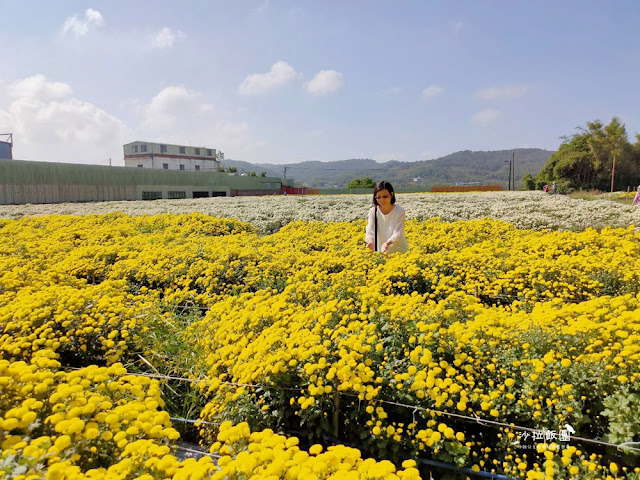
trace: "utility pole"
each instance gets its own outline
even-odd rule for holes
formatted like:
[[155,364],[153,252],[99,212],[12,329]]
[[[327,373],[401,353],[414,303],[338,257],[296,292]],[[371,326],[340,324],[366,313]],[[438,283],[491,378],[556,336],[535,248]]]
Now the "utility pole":
[[614,191],[614,184],[615,168],[616,160],[616,156],[614,153],[613,160],[612,168],[611,185],[611,193],[615,192]]
[[509,165],[509,176],[508,187],[508,191],[511,191],[512,187],[511,188],[512,172],[512,163],[510,160]]
[[513,191],[515,191],[515,151],[512,151],[512,174],[513,178],[512,183]]
[[284,169],[284,178],[286,181],[286,175],[287,167],[285,164]]

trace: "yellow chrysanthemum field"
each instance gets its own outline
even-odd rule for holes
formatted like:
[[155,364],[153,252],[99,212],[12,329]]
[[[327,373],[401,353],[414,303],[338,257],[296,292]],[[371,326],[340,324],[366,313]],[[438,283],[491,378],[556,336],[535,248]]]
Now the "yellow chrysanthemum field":
[[[273,479],[474,478],[491,473],[497,478],[539,479],[640,478],[640,232],[630,223],[603,228],[603,212],[592,214],[597,229],[564,220],[564,199],[544,204],[549,213],[534,225],[495,219],[501,208],[513,216],[508,203],[495,205],[496,196],[477,194],[464,201],[493,199],[492,217],[447,221],[424,212],[411,214],[406,226],[409,252],[385,255],[363,249],[366,202],[342,221],[295,221],[296,215],[280,214],[278,225],[194,212],[142,215],[118,213],[28,216],[0,220],[0,478],[37,479]],[[199,441],[208,456],[183,460],[176,455],[180,432]],[[286,199],[297,210],[342,197]],[[251,199],[262,210],[280,199]],[[594,208],[594,202],[573,201],[573,208]],[[433,202],[436,196],[414,197],[412,201]],[[216,199],[207,199],[208,212],[214,214]]]

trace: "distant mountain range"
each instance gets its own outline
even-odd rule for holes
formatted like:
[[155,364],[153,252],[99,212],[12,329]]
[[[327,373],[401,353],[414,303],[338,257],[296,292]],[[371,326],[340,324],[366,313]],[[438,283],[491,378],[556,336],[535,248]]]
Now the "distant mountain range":
[[353,159],[327,162],[311,161],[284,165],[270,164],[256,164],[235,160],[224,160],[223,167],[236,167],[239,172],[266,172],[267,176],[284,177],[286,167],[286,177],[312,188],[342,188],[353,179],[368,177],[375,181],[386,180],[399,187],[404,186],[429,187],[436,185],[452,185],[464,183],[497,184],[508,186],[509,164],[513,154],[515,158],[515,170],[516,186],[520,183],[524,173],[531,173],[534,177],[546,163],[553,151],[532,148],[523,149],[492,151],[460,151],[434,160],[411,162],[392,161],[380,163],[370,159]]

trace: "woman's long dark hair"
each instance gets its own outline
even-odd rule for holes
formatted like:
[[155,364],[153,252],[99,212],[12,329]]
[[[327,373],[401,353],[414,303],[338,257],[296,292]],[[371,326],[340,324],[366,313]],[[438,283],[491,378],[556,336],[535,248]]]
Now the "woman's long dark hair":
[[378,192],[382,190],[386,190],[390,193],[391,197],[391,204],[395,204],[396,200],[394,190],[392,186],[389,182],[385,181],[381,181],[374,187],[373,196],[373,205],[377,207],[378,203],[376,197]]

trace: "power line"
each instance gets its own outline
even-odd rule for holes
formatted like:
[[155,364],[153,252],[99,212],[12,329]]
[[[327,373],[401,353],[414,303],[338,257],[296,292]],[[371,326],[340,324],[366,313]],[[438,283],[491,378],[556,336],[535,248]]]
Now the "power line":
[[200,424],[205,425],[219,426],[222,424],[219,422],[208,422],[210,421],[188,419],[179,417],[170,417],[170,420],[185,423],[195,424],[200,425]]
[[[482,425],[485,424],[509,428],[516,430],[526,431],[534,433],[541,431],[538,429],[534,429],[527,427],[484,419],[477,417],[473,417],[427,408],[390,401],[384,400],[378,400],[379,403],[392,405],[425,412],[457,418]],[[572,435],[570,438],[589,443],[610,447],[614,447],[620,450],[623,448],[640,452],[640,448],[633,447],[634,444],[640,446],[640,442],[625,442],[618,444],[611,443]],[[359,398],[357,395],[343,393],[343,395]]]
[[212,454],[205,451],[192,449],[180,446],[177,446],[176,449],[182,451],[203,456],[207,456],[218,459],[223,457],[219,455]]

